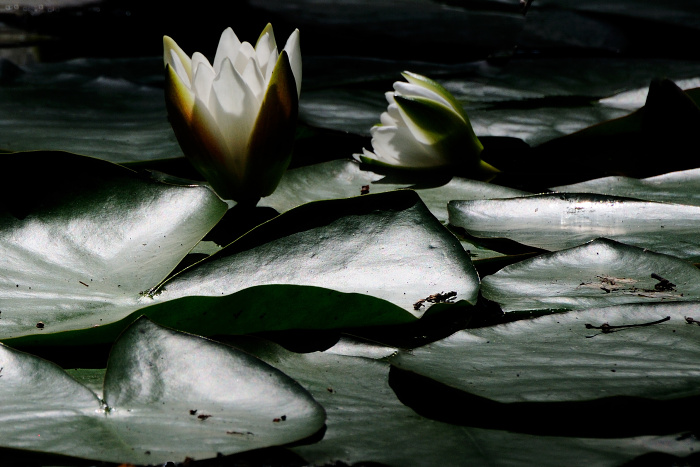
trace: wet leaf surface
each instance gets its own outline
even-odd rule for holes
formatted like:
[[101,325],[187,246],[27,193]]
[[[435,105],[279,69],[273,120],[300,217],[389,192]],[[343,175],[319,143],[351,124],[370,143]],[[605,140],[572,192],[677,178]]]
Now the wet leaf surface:
[[227,207],[212,191],[202,186],[182,186],[161,182],[112,163],[68,153],[38,152],[0,155],[0,163],[8,173],[24,174],[20,186],[3,185],[0,191],[0,254],[3,258],[3,273],[0,277],[0,302],[2,306],[0,337],[7,338],[24,334],[57,332],[62,330],[103,324],[123,317],[142,306],[140,294],[163,280],[181,260],[223,216]]
[[691,169],[656,176],[643,179],[638,179],[629,177],[615,176],[592,180],[576,184],[553,187],[553,191],[573,193],[594,193],[653,201],[696,206],[700,206],[700,169]]
[[[442,301],[475,303],[479,286],[479,279],[468,255],[454,237],[429,212],[414,192],[404,191],[355,198],[307,204],[263,224],[207,259],[175,275],[143,296],[133,293],[121,308],[104,307],[102,312],[83,312],[92,325],[82,326],[69,314],[61,315],[63,329],[79,330],[71,333],[52,333],[47,320],[43,330],[31,325],[34,336],[12,341],[12,345],[35,346],[111,343],[123,328],[139,315],[144,314],[179,329],[206,335],[292,329],[331,329],[412,322],[437,302],[429,298],[434,295],[455,292]],[[16,298],[17,307],[26,302]],[[28,334],[26,326],[17,326]]]
[[[361,462],[376,462],[389,465],[434,465],[435,459],[448,466],[458,466],[467,463],[509,465],[537,464],[555,466],[569,462],[573,455],[583,463],[614,466],[651,452],[660,452],[682,457],[691,454],[698,445],[697,439],[687,433],[625,437],[578,437],[557,433],[553,436],[538,436],[499,429],[513,420],[508,409],[484,415],[494,406],[488,406],[483,411],[476,405],[452,405],[450,410],[461,418],[442,421],[426,418],[405,405],[405,391],[399,392],[395,375],[396,369],[390,367],[386,360],[394,361],[395,348],[344,338],[325,352],[295,354],[270,343],[236,339],[234,343],[298,380],[327,409],[327,430],[323,439],[318,443],[292,448],[311,465],[322,465],[339,461],[349,464]],[[422,402],[444,402],[448,405],[455,401],[442,394],[437,395],[411,380],[409,389]],[[494,428],[478,428],[481,414]],[[521,421],[523,425],[538,425],[536,416]],[[570,425],[581,425],[580,420],[571,420]]]
[[483,279],[482,294],[488,299],[499,303],[504,311],[585,309],[585,308],[627,303],[650,303],[662,301],[691,301],[700,299],[700,271],[691,264],[678,258],[649,251],[605,239],[598,239],[580,246],[553,253],[543,254],[508,266]]
[[[285,444],[311,435],[323,427],[326,413],[304,389],[287,376],[245,353],[212,341],[163,328],[145,319],[140,319],[127,329],[114,346],[104,378],[104,401],[87,387],[79,383],[54,364],[0,345],[0,392],[4,401],[0,416],[1,445],[5,447],[65,455],[101,461],[147,464],[210,458],[273,445]],[[92,380],[96,378],[94,370],[88,377]]]
[[[409,351],[401,351],[389,361],[403,370],[414,372],[474,395],[475,403],[479,397],[502,403],[584,402],[616,397],[642,398],[669,401],[688,397],[688,404],[699,397],[696,380],[699,376],[694,362],[699,352],[697,334],[700,329],[697,324],[687,322],[686,317],[697,317],[700,312],[699,303],[669,303],[631,304],[553,314],[489,327],[461,331],[443,340]],[[628,410],[633,410],[635,405],[644,404],[648,409],[654,405],[640,400],[629,404]],[[623,406],[626,401],[608,400],[611,408],[618,402]],[[669,410],[666,416],[680,418]],[[659,417],[648,417],[658,423]],[[600,329],[605,322],[608,330]]]
[[576,246],[599,237],[604,237],[632,245],[696,262],[700,260],[700,243],[695,234],[700,224],[700,209],[696,206],[645,201],[606,195],[565,193],[561,194],[545,194],[515,198],[471,201],[452,201],[449,206],[451,224],[463,228],[474,237],[505,238],[527,245],[551,251],[559,250]]

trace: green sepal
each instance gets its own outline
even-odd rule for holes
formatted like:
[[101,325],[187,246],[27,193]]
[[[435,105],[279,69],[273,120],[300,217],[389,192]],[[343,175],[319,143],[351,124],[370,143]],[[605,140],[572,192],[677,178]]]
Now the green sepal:
[[469,119],[462,105],[456,99],[453,95],[437,82],[425,76],[406,71],[400,74],[410,83],[424,88],[434,92],[443,98],[461,115],[465,122],[469,123]]
[[480,161],[480,155],[484,147],[476,136],[470,124],[463,121],[461,117],[450,108],[439,102],[423,97],[408,97],[397,95],[395,101],[407,119],[407,123],[414,134],[418,132],[424,137],[427,143],[435,146],[440,153],[444,154],[454,163],[458,165],[477,165]]
[[268,196],[274,191],[291,160],[291,153],[293,147],[298,110],[298,100],[296,84],[287,53],[283,51],[279,56],[274,69],[252,132],[249,144],[249,154],[253,155],[246,168],[246,172],[242,178],[246,182],[240,191],[244,194],[253,193],[260,197]]

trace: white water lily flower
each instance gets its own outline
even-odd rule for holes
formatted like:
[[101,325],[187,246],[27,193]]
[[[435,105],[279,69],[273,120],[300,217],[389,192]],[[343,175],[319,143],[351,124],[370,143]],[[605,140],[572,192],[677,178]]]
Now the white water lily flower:
[[481,160],[482,145],[475,134],[466,113],[461,105],[445,88],[429,78],[410,72],[405,72],[401,75],[409,82],[394,82],[394,92],[387,92],[385,96],[389,104],[386,112],[382,113],[380,119],[381,123],[371,128],[373,152],[363,148],[363,154],[356,154],[354,158],[365,163],[411,169],[430,169],[459,166],[471,170],[493,175],[498,170]]
[[262,32],[255,46],[239,40],[230,27],[223,32],[212,65],[201,53],[195,52],[191,58],[168,36],[164,36],[164,61],[166,69],[166,102],[170,121],[184,153],[222,198],[235,200],[240,203],[255,204],[261,197],[270,195],[277,186],[290,161],[298,110],[298,101],[301,85],[301,58],[298,29],[290,35],[281,53],[278,51],[272,27],[269,23]]

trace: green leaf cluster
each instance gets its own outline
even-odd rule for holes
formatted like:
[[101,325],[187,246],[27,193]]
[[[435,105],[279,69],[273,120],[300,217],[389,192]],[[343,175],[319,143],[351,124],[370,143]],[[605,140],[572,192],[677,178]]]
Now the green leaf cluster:
[[[276,191],[253,209],[225,204],[204,184],[164,174],[178,161],[155,161],[127,166],[65,152],[37,151],[2,154],[0,163],[8,172],[24,176],[20,189],[2,185],[0,219],[0,400],[0,457],[36,465],[77,464],[80,460],[147,465],[175,462],[199,466],[212,462],[295,465],[372,462],[389,465],[567,465],[616,465],[648,459],[693,461],[700,445],[696,435],[700,307],[695,170],[672,173],[661,163],[652,177],[610,176],[565,185],[560,175],[572,167],[562,164],[523,182],[518,163],[495,163],[505,171],[490,184],[446,174],[375,172],[344,158],[289,169]],[[664,107],[654,101],[624,122],[610,122],[548,145],[573,148],[606,135],[638,137]],[[484,159],[506,157],[513,141],[484,139]],[[337,136],[319,128],[308,128],[311,141]],[[522,150],[549,158],[547,145]],[[656,89],[679,97],[665,84]]]

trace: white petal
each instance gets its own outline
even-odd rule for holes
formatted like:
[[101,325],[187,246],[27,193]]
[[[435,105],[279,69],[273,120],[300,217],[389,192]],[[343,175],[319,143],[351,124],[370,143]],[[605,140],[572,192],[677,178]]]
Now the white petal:
[[289,59],[291,68],[296,82],[298,96],[300,94],[302,79],[302,62],[300,48],[299,30],[296,29],[289,37],[285,45],[283,50],[286,51]]
[[371,129],[373,150],[380,160],[388,164],[399,165],[405,167],[419,168],[438,167],[446,164],[448,162],[429,145],[421,144],[413,138],[409,129],[405,127],[375,127]]
[[214,69],[218,72],[221,68],[224,58],[228,58],[233,64],[241,46],[241,42],[229,26],[222,34],[217,49],[213,64]]
[[194,71],[193,88],[196,95],[200,98],[203,103],[208,103],[213,81],[215,78],[215,73],[213,68],[205,57],[199,53],[195,53],[192,58],[192,62]]
[[248,85],[256,99],[258,106],[260,106],[266,89],[266,83],[257,62],[254,58],[250,58],[241,75],[246,84]]
[[363,156],[370,159],[376,160],[380,160],[380,159],[377,155],[370,151],[365,148],[362,149],[363,153],[364,154],[353,154],[353,158],[358,162],[362,162],[361,156]]
[[[277,47],[275,41],[274,36],[269,33],[265,33],[259,40],[255,47],[256,53],[256,57],[259,67],[265,77],[268,74],[268,68],[274,67],[274,61],[271,62],[271,54],[274,50],[274,59],[276,62],[277,54]],[[271,68],[269,71],[271,74]]]
[[395,117],[393,116],[388,112],[384,112],[380,115],[380,119],[381,125],[386,126],[397,126],[399,123]]
[[[265,54],[268,54],[273,48],[277,48],[277,45],[272,25],[268,23],[263,30],[260,35],[256,43],[255,47],[256,51],[260,51]],[[268,50],[260,50],[264,48]]]
[[[385,111],[386,116],[385,117],[384,112],[380,118],[387,119],[392,119],[388,120],[394,123],[387,123],[390,125],[395,125],[406,126],[406,125],[400,112],[397,104],[393,103],[395,104],[388,105],[386,113]],[[384,125],[384,120],[381,120]]]
[[198,52],[195,52],[192,56],[191,62],[191,66],[192,70],[196,72],[197,69],[200,64],[204,64],[213,71],[213,68],[207,59],[204,55]]
[[271,51],[268,59],[266,69],[261,69],[265,82],[265,87],[269,86],[270,79],[276,63],[279,57],[279,54],[276,48]]
[[395,82],[394,85],[396,92],[405,97],[424,97],[441,103],[449,108],[453,109],[459,115],[459,111],[454,109],[451,103],[435,92],[424,87],[409,83],[401,82]]
[[397,134],[397,127],[389,127],[391,126],[381,127],[378,126],[371,128],[372,140],[371,139],[373,153],[364,149],[366,157],[371,157],[371,154],[374,154],[374,158],[382,162],[393,165],[400,165],[399,160],[399,151],[393,141]]
[[255,50],[251,44],[247,42],[243,42],[235,59],[231,61],[234,67],[238,72],[242,74],[244,70],[248,63],[249,59],[257,57],[256,56]]
[[224,59],[219,73],[214,80],[209,104],[209,108],[214,115],[220,129],[226,140],[232,160],[230,162],[236,165],[238,173],[242,173],[247,155],[247,145],[259,108],[256,97],[240,75],[233,67],[229,59]]
[[168,36],[163,36],[164,56],[164,65],[168,64],[173,68],[184,84],[190,87],[192,70],[190,57],[186,54],[182,50],[173,39]]
[[229,150],[226,140],[214,116],[209,108],[207,103],[198,97],[195,97],[195,104],[193,110],[193,123],[196,127],[200,127],[205,129],[203,133],[206,140],[206,144],[213,148],[214,154],[218,155],[223,154],[227,154]]
[[169,62],[175,71],[178,76],[188,89],[192,90],[191,82],[185,67],[180,58],[174,51],[170,51],[171,57]]
[[389,105],[394,104],[395,106],[396,102],[394,97],[395,93],[394,91],[387,91],[389,92],[385,92],[385,98],[387,101]]

